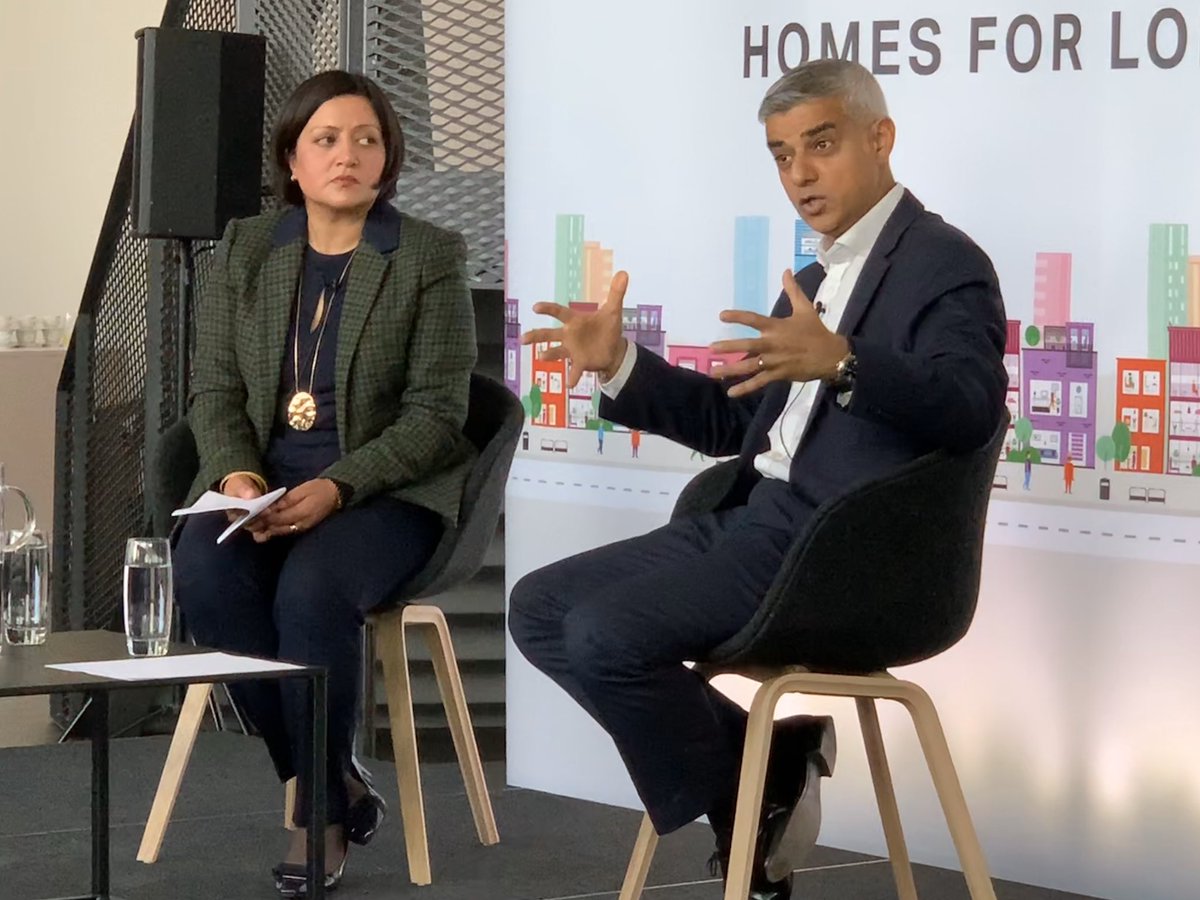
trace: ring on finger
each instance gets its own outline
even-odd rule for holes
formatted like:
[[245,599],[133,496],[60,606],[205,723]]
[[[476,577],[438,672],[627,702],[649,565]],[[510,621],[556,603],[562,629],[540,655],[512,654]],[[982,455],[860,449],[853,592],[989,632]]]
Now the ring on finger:
[[757,366],[760,370],[765,368],[766,366],[765,358],[762,356],[757,357]]

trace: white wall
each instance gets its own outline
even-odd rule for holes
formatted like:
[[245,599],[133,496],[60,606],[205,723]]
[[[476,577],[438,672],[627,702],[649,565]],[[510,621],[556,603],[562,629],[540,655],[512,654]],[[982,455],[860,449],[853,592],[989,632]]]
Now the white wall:
[[136,68],[136,29],[159,24],[166,0],[0,0],[0,121],[4,122],[5,138],[0,143],[0,250],[7,282],[0,294],[0,316],[50,316],[76,312],[134,108]]
[[[735,216],[770,216],[770,284],[790,261],[793,213],[780,190],[754,114],[768,79],[742,76],[744,29],[800,23],[819,38],[823,21],[843,36],[850,20],[862,22],[863,59],[869,62],[873,20],[898,20],[900,74],[880,78],[899,127],[896,175],[934,210],[975,238],[996,262],[1011,319],[1032,320],[1036,252],[1069,252],[1074,257],[1072,319],[1096,323],[1101,435],[1113,427],[1115,359],[1147,355],[1150,224],[1189,224],[1193,256],[1200,252],[1197,210],[1200,119],[1177,112],[1194,84],[1200,0],[1175,3],[1190,26],[1185,62],[1170,70],[1150,64],[1146,32],[1161,4],[1148,0],[1079,5],[1082,71],[1052,68],[1049,36],[1036,72],[1017,74],[1005,62],[1005,33],[1014,16],[1031,11],[1047,30],[1063,7],[1046,0],[963,3],[959,0],[760,0],[708,5],[696,16],[682,5],[631,0],[507,0],[506,129],[508,293],[518,299],[522,328],[549,324],[530,312],[533,303],[554,298],[556,215],[585,215],[584,240],[601,242],[632,275],[627,304],[661,304],[667,345],[705,344],[719,336],[718,311],[732,305]],[[1200,479],[1080,468],[1074,494],[1064,496],[1061,468],[1039,466],[1026,493],[1016,463],[1003,463],[1010,490],[994,492],[979,613],[969,637],[948,653],[911,670],[939,706],[986,852],[997,876],[1101,897],[1170,900],[1200,896],[1200,773],[1190,757],[1200,737],[1200,708],[1193,698],[1200,540]],[[653,437],[633,461],[627,435],[610,435],[601,457],[593,433],[530,425],[529,449],[519,454],[505,509],[508,582],[565,555],[646,531],[667,519],[670,496],[644,503],[646,481],[674,490],[695,463]],[[508,664],[508,774],[512,784],[630,805],[637,801],[612,744],[567,697],[512,652]],[[883,844],[852,705],[827,700],[792,706],[836,712],[845,750],[828,791],[823,842],[878,853]],[[911,850],[917,860],[954,866],[954,854],[910,726],[898,709],[881,714]],[[908,71],[909,26],[925,15],[938,17],[942,67],[929,78]],[[1000,49],[984,52],[978,76],[970,72],[971,19],[990,15],[1001,21],[988,35]],[[1121,55],[1140,58],[1138,69],[1111,65],[1112,12],[1121,12]],[[1159,507],[1127,500],[1131,487],[1164,487],[1170,500]],[[1101,478],[1111,478],[1111,499],[1097,493]]]

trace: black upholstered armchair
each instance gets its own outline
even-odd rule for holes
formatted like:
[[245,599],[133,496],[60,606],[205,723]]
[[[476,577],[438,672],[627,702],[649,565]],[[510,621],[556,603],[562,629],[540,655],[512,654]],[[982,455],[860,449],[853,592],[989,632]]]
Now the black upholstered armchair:
[[[473,373],[465,432],[480,453],[465,485],[457,527],[447,529],[428,564],[396,598],[400,605],[368,618],[369,629],[364,635],[364,709],[367,732],[374,735],[374,657],[379,656],[383,665],[411,881],[427,885],[431,879],[405,633],[416,627],[426,638],[480,841],[495,845],[499,838],[445,615],[437,606],[418,604],[412,601],[436,596],[471,578],[480,568],[497,527],[510,467],[525,416],[518,399],[501,384]],[[137,858],[145,863],[156,861],[212,686],[192,685],[188,690]],[[194,437],[186,422],[179,422],[161,436],[159,451],[149,474],[150,508],[154,527],[161,535],[171,531],[170,511],[181,504],[198,467]],[[285,824],[291,821],[290,809],[285,809]],[[294,796],[289,786],[286,807]]]
[[[987,446],[963,455],[931,453],[820,508],[794,542],[775,581],[751,623],[715,650],[708,661],[717,664],[838,666],[836,660],[814,657],[795,659],[798,637],[816,624],[809,621],[813,609],[839,609],[847,625],[866,616],[878,623],[868,632],[887,633],[889,622],[908,623],[917,618],[927,626],[918,645],[863,648],[867,671],[915,662],[949,648],[966,633],[974,612],[979,585],[986,511],[1006,424]],[[672,516],[693,513],[712,508],[732,482],[734,462],[727,462],[701,473],[681,493]]]
[[[740,673],[761,682],[751,709],[744,752],[725,900],[743,900],[748,895],[753,854],[776,705],[788,692],[855,698],[899,898],[915,900],[916,892],[875,705],[877,698],[903,703],[912,716],[973,900],[995,900],[991,881],[935,707],[925,691],[912,682],[897,680],[883,669],[928,658],[956,643],[966,632],[974,614],[979,589],[986,513],[994,474],[1008,423],[1007,418],[987,445],[967,454],[930,453],[879,480],[866,483],[819,509],[795,541],[755,617],[700,664],[705,674]],[[815,626],[814,611],[835,609],[847,629],[868,618],[860,651],[867,664],[856,675],[838,671],[837,660],[823,658],[818,644],[804,638]],[[734,482],[734,463],[723,463],[700,474],[681,492],[673,516],[693,514],[713,509]],[[658,837],[647,817],[641,827],[619,900],[640,898]],[[888,634],[890,623],[909,623],[895,633],[910,636],[911,646],[869,637]],[[915,616],[926,627],[915,630],[910,626]],[[828,614],[821,617],[820,628],[829,630]]]

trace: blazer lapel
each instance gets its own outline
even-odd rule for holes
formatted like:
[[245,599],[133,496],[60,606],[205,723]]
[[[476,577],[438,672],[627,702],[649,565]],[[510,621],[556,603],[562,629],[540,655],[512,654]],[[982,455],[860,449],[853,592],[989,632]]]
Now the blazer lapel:
[[[840,335],[853,335],[870,305],[874,300],[884,276],[890,267],[890,256],[901,236],[924,210],[923,205],[906,189],[904,195],[882,230],[866,261],[848,301],[837,330]],[[804,446],[815,422],[827,411],[826,396],[831,388],[822,382],[813,401],[813,411],[805,425],[799,444],[800,449]],[[794,460],[799,457],[799,450]]]
[[850,296],[837,330],[839,334],[850,335],[854,333],[874,298],[890,264],[890,256],[901,236],[923,211],[923,205],[906,189],[900,202],[886,223],[869,255]]
[[338,432],[344,443],[347,433],[348,383],[352,360],[368,316],[378,296],[390,263],[390,257],[382,255],[369,241],[363,241],[353,259],[347,277],[347,287],[340,321],[335,368],[335,401],[337,406]]
[[276,402],[282,381],[290,385],[294,376],[292,359],[286,344],[303,258],[304,240],[295,240],[272,250],[261,270],[259,289],[257,324],[259,354],[257,360],[257,383],[252,400],[252,421],[269,432],[274,416]]

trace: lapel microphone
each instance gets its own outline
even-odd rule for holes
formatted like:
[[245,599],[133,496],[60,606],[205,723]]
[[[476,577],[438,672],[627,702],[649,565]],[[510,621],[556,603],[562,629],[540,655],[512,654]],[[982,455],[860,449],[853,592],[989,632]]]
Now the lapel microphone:
[[819,317],[823,317],[826,311],[825,305],[820,301],[814,301],[814,308],[816,312]]

